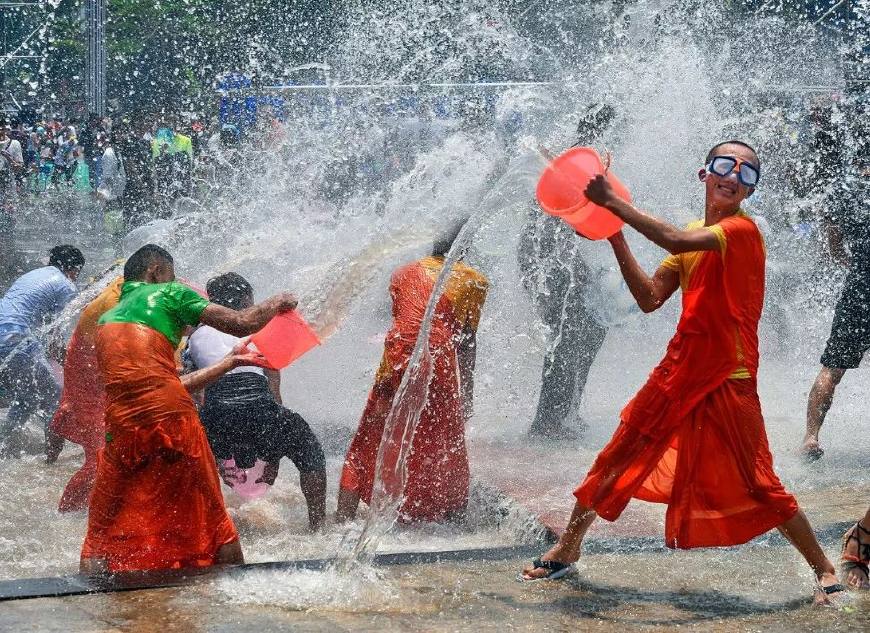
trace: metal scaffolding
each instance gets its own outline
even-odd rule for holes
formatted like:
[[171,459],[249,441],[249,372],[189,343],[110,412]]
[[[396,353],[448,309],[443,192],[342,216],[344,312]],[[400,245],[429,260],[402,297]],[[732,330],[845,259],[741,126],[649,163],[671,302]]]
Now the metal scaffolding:
[[88,49],[86,68],[86,95],[88,112],[101,116],[105,115],[106,101],[106,0],[86,0],[85,10],[86,30]]

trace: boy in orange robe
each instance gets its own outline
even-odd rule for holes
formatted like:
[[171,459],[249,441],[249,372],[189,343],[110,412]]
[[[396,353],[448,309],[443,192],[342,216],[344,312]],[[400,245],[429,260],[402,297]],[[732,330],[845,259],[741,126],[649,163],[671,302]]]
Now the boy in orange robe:
[[[471,414],[476,331],[489,284],[483,274],[458,261],[453,267],[445,289],[438,303],[429,336],[429,347],[434,367],[425,402],[412,442],[407,465],[408,476],[399,513],[402,521],[443,521],[462,513],[467,505],[470,473],[465,442],[464,423]],[[377,459],[386,420],[417,340],[426,306],[455,235],[435,245],[432,256],[401,267],[392,275],[390,289],[393,305],[393,326],[386,337],[383,357],[357,431],[349,448],[341,477],[336,518],[340,521],[354,517],[360,499],[371,502]],[[389,439],[388,449],[395,454],[402,444],[402,437]],[[385,462],[395,462],[395,455],[385,457]],[[385,482],[388,487],[396,482]]]
[[[72,476],[64,490],[59,505],[59,512],[77,511],[87,507],[97,468],[97,453],[104,446],[105,434],[105,388],[98,368],[95,343],[98,318],[118,303],[123,282],[123,276],[114,280],[92,301],[84,308],[69,343],[64,364],[64,381],[61,402],[50,424],[51,430],[60,437],[82,446],[84,450],[84,462],[81,468]],[[59,446],[48,461],[56,459]]]
[[146,245],[129,257],[124,268],[124,282],[118,304],[100,317],[96,340],[97,357],[106,391],[106,446],[100,453],[81,558],[81,571],[88,574],[122,571],[177,568],[244,562],[238,535],[224,505],[216,464],[190,393],[201,389],[235,367],[266,362],[257,354],[234,349],[222,362],[179,378],[174,354],[186,327],[202,323],[240,337],[259,331],[275,314],[296,308],[296,299],[285,293],[240,311],[210,303],[186,286],[175,281],[173,257],[159,246]]
[[808,561],[816,576],[815,602],[824,605],[844,591],[794,497],[785,491],[773,469],[756,386],[758,363],[757,327],[763,304],[766,254],[760,232],[753,221],[740,211],[740,203],[754,191],[761,170],[757,153],[743,142],[729,141],[713,147],[698,175],[706,190],[705,219],[683,231],[643,213],[617,196],[603,175],[590,182],[586,194],[594,203],[604,206],[650,240],[671,253],[651,278],[640,268],[621,232],[609,238],[622,273],[641,310],[649,313],[662,305],[680,286],[684,298],[681,318],[665,355],[642,388],[621,412],[621,423],[575,492],[576,502],[568,527],[557,544],[523,572],[523,579],[560,578],[573,571],[585,533],[598,515],[610,521],[616,520],[632,497],[667,504],[666,544],[674,549],[742,544],[776,526]]

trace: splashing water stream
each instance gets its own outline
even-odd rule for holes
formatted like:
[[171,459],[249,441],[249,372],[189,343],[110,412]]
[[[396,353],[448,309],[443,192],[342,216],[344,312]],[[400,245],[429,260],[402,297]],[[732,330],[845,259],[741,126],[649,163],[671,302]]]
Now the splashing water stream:
[[[836,271],[823,259],[819,242],[794,231],[813,203],[790,182],[809,158],[802,114],[811,98],[803,88],[842,86],[836,42],[812,32],[794,38],[787,18],[769,14],[736,19],[727,8],[691,2],[591,3],[547,2],[520,14],[479,2],[434,4],[411,0],[398,11],[389,3],[349,2],[345,29],[329,62],[332,83],[363,83],[384,88],[330,91],[327,110],[301,105],[287,120],[284,140],[268,152],[248,148],[174,217],[145,227],[126,238],[125,254],[147,241],[156,241],[177,255],[179,275],[202,284],[210,275],[234,269],[252,281],[259,298],[286,288],[298,294],[305,315],[329,341],[284,372],[284,400],[309,421],[328,449],[331,488],[372,379],[389,321],[387,279],[392,268],[422,254],[440,229],[470,215],[436,283],[413,353],[382,437],[402,437],[398,460],[388,461],[382,446],[372,504],[366,516],[349,527],[307,535],[301,497],[288,465],[267,497],[247,504],[226,494],[250,561],[340,556],[335,568],[285,580],[282,573],[216,588],[233,603],[351,610],[360,595],[355,585],[335,601],[323,589],[366,568],[378,549],[417,550],[516,543],[528,537],[525,528],[480,520],[469,529],[440,526],[392,530],[406,474],[405,460],[431,377],[428,330],[446,276],[462,251],[492,282],[478,336],[475,413],[467,428],[468,439],[491,451],[471,464],[473,473],[485,473],[489,456],[511,472],[516,489],[533,473],[553,483],[545,498],[555,507],[571,505],[570,489],[613,430],[620,406],[633,394],[661,352],[676,320],[676,304],[641,319],[633,308],[606,244],[578,242],[576,248],[601,284],[588,299],[610,329],[577,412],[590,429],[579,445],[560,446],[544,458],[521,440],[533,416],[548,333],[520,285],[516,252],[542,162],[538,146],[557,152],[573,143],[578,114],[586,104],[605,100],[618,108],[614,124],[599,142],[614,153],[614,168],[642,207],[679,225],[695,218],[702,207],[695,174],[708,146],[725,137],[740,136],[757,145],[765,164],[764,183],[747,207],[770,223],[768,303],[761,331],[763,364],[760,385],[771,442],[783,480],[828,523],[848,516],[830,504],[848,505],[850,490],[867,491],[867,457],[851,439],[862,431],[864,370],[844,380],[827,428],[830,461],[809,472],[790,454],[799,438],[803,409],[837,294]],[[61,487],[81,457],[66,452],[56,470],[45,470],[33,459],[2,463],[7,476],[0,485],[0,577],[33,576],[73,571],[85,517],[54,514]],[[660,510],[644,508],[619,527],[601,526],[603,535],[661,535]],[[749,553],[705,553],[721,566],[733,557],[738,571],[717,573],[700,560],[689,576],[725,583],[751,561]],[[52,337],[68,331],[80,308],[112,275],[105,275],[51,326]],[[648,271],[660,261],[662,252],[628,235],[640,261]],[[390,88],[390,84],[478,83],[508,81],[499,87]],[[637,567],[631,560],[601,558],[602,574]],[[365,598],[373,604],[398,600],[389,587]],[[376,584],[382,580],[365,570],[361,582]],[[644,583],[657,579],[641,569]]]

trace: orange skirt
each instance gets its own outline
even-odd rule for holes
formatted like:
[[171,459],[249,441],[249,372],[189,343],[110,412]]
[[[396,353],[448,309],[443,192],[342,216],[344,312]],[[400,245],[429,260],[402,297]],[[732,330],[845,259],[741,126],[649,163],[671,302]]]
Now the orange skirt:
[[[435,354],[435,368],[425,396],[420,394],[420,401],[426,400],[416,428],[407,461],[407,478],[398,519],[405,522],[446,520],[465,509],[468,501],[470,473],[465,439],[463,410],[460,400],[454,355],[446,351]],[[378,381],[370,394],[356,434],[349,448],[340,481],[340,488],[358,493],[363,502],[370,503],[375,479],[377,455],[381,445],[385,424],[395,393],[404,373],[403,368]],[[403,440],[400,427],[396,436],[388,440],[384,463],[394,464]],[[395,484],[391,481],[385,481],[388,487]]]
[[144,326],[124,323],[102,325],[97,338],[97,354],[106,385],[107,401],[106,419],[107,445],[101,452],[89,515],[87,535],[82,550],[82,558],[105,559],[111,571],[189,567],[212,565],[219,548],[238,539],[237,532],[225,509],[215,462],[192,400],[177,376],[172,346],[163,335]]
[[104,444],[105,432],[105,388],[99,371],[95,347],[91,339],[80,334],[77,329],[71,338],[64,366],[64,385],[60,404],[49,426],[56,434],[83,447],[84,451],[84,464],[72,477],[65,488],[59,504],[59,512],[80,510],[87,507],[96,474],[98,452]]
[[629,406],[635,416],[641,411],[640,424],[629,424],[623,419],[611,440],[599,454],[586,478],[574,493],[579,503],[592,508],[605,520],[616,520],[632,498],[667,504],[665,533],[668,547],[683,549],[741,544],[780,525],[795,515],[798,510],[796,499],[785,490],[774,471],[755,381],[748,379],[726,381],[709,395],[683,420],[670,420],[663,416],[668,399],[654,383],[648,383]]

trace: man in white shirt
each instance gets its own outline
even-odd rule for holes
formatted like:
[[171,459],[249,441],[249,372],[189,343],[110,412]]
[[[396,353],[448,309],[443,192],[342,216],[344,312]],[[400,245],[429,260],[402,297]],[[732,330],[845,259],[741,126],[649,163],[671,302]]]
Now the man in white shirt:
[[[239,468],[250,469],[258,458],[267,463],[260,481],[272,485],[276,479],[280,460],[286,455],[299,470],[300,486],[307,503],[310,528],[315,531],[322,525],[325,514],[326,479],[324,454],[320,442],[301,415],[281,406],[280,372],[251,366],[235,368],[205,389],[205,403],[200,410],[200,416],[213,452],[218,460],[234,459]],[[239,344],[241,339],[201,324],[190,337],[185,355],[186,365],[193,369],[204,369],[217,363]],[[231,272],[211,279],[207,285],[208,299],[214,303],[240,311],[253,304],[253,288],[242,276]],[[221,474],[227,482],[230,476],[221,469]]]

